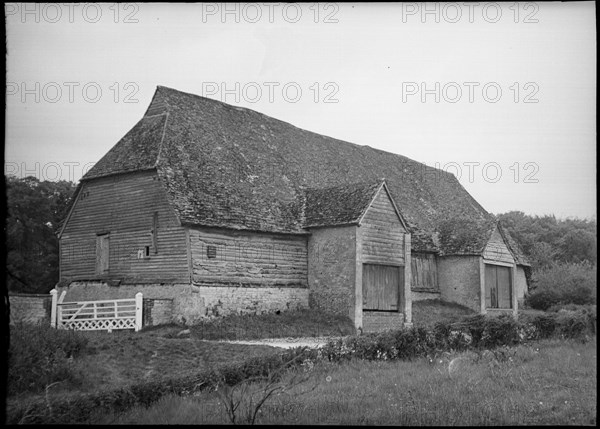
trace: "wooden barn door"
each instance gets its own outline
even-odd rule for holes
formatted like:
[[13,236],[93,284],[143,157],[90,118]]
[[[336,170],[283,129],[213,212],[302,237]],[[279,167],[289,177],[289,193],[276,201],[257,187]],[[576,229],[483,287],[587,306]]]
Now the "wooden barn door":
[[105,234],[97,236],[96,251],[96,266],[97,274],[103,274],[109,272],[109,258],[110,254],[109,249],[110,238],[109,234]]
[[402,295],[404,287],[404,267],[382,265],[370,264],[363,264],[363,310],[398,311],[401,307]]
[[512,308],[512,293],[511,274],[510,267],[487,264],[485,266],[485,281],[486,303],[486,308],[503,308],[507,309]]

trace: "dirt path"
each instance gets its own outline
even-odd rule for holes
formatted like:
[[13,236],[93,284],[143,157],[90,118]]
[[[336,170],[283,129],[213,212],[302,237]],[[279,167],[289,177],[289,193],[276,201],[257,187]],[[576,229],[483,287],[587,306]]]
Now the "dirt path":
[[261,345],[284,348],[290,348],[306,346],[312,348],[320,348],[329,341],[336,338],[330,337],[306,337],[302,338],[285,338],[263,339],[239,341],[231,341],[223,340],[217,342],[222,342],[236,344]]

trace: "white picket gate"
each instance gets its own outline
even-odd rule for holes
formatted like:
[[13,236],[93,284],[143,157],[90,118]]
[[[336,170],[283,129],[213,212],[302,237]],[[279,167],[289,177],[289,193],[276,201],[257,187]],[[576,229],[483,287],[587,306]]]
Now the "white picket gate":
[[60,329],[89,330],[106,330],[110,331],[118,329],[133,329],[138,332],[142,326],[142,318],[143,298],[142,293],[137,293],[134,299],[125,299],[90,301],[63,302],[66,291],[61,292],[61,296],[57,298],[58,292],[54,289],[50,292],[52,296],[51,326]]

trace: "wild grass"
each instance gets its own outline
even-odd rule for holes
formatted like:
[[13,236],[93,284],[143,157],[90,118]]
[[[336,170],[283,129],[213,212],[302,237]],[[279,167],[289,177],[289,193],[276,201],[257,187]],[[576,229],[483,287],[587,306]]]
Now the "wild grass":
[[476,314],[477,313],[467,307],[454,303],[446,302],[436,299],[428,299],[426,300],[413,301],[412,306],[412,319],[414,326],[427,328],[432,327],[439,322],[452,322],[460,320],[463,317]]
[[[312,369],[313,377],[320,382],[310,395],[298,395],[295,388],[275,395],[264,404],[257,418],[258,424],[334,424],[403,425],[521,425],[526,424],[595,425],[597,393],[596,372],[596,338],[585,344],[576,341],[547,340],[508,349],[501,353],[493,352],[449,354],[433,363],[426,359],[388,362],[355,360],[341,364],[319,363]],[[203,392],[194,397],[166,396],[149,408],[137,407],[124,414],[97,415],[94,423],[141,424],[228,424],[228,418],[215,392]]]
[[117,331],[110,333],[103,331],[73,331],[57,330],[47,326],[22,324],[11,328],[11,343],[9,369],[9,399],[23,400],[27,397],[46,394],[45,386],[55,382],[60,382],[52,387],[49,394],[58,396],[69,392],[78,394],[129,385],[145,380],[176,377],[210,368],[224,362],[235,364],[252,357],[271,354],[278,349],[267,346],[207,342],[188,337],[177,337],[176,333],[181,331],[180,327],[173,326],[154,329],[147,332]]
[[85,353],[87,349],[87,339],[83,336],[71,331],[60,331],[52,328],[48,325],[38,324],[18,323],[10,327],[9,372],[7,395],[13,395],[23,392],[41,392],[46,390],[48,385],[55,386],[60,383],[71,387],[83,385],[84,375],[73,365],[74,359]]
[[351,335],[356,332],[352,322],[347,316],[335,315],[312,309],[302,309],[277,313],[270,313],[259,315],[230,315],[222,318],[203,321],[191,327],[192,334],[195,338],[207,340],[246,340],[266,338],[307,337],[325,337]]

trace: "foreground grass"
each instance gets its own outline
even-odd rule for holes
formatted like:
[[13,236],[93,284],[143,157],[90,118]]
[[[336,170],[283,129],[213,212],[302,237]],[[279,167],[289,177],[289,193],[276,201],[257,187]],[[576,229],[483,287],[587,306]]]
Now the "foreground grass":
[[279,313],[270,313],[259,315],[233,315],[201,322],[191,328],[192,336],[199,339],[210,340],[249,340],[266,338],[307,337],[324,337],[352,335],[356,333],[353,323],[347,316],[334,315],[313,309],[301,309],[292,311],[287,311]]
[[[310,395],[297,395],[303,388],[299,387],[271,399],[263,406],[257,424],[339,424],[448,425],[516,425],[530,424],[595,425],[597,393],[596,373],[596,338],[586,345],[573,341],[547,340],[506,350],[501,356],[488,352],[479,355],[472,352],[452,355],[435,362],[425,360],[384,362],[354,361],[336,365],[328,363],[317,364],[313,371],[314,381],[319,384]],[[230,423],[214,392],[204,392],[196,397],[166,396],[150,408],[137,407],[122,415],[97,415],[92,423],[141,424],[219,424]]]
[[[54,397],[66,394],[73,395],[126,386],[146,380],[179,377],[188,373],[192,374],[213,368],[224,362],[231,363],[241,362],[251,357],[275,353],[278,349],[268,346],[219,343],[203,341],[192,337],[177,337],[177,333],[181,332],[182,327],[170,326],[140,332],[126,331],[114,331],[110,333],[103,331],[83,331],[74,333],[87,339],[87,344],[78,357],[70,361],[70,369],[74,375],[72,379],[54,384],[47,392]],[[8,398],[10,401],[24,401],[46,393],[46,391],[24,393]],[[38,329],[51,329],[46,326]],[[9,367],[9,371],[17,369]]]
[[466,316],[477,314],[473,310],[458,304],[442,301],[438,299],[426,299],[428,300],[413,301],[412,306],[412,320],[415,326],[427,328],[432,327],[438,322],[452,322],[457,321]]

